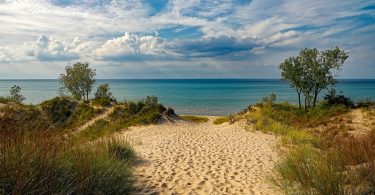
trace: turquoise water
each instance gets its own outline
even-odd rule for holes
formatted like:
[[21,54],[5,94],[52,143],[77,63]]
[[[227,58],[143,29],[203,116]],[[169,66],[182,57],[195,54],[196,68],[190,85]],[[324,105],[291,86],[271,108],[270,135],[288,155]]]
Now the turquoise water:
[[[97,80],[97,84],[106,82],[110,84],[112,92],[118,100],[134,100],[142,98],[148,95],[153,95],[158,96],[163,104],[170,106],[179,114],[216,115],[229,115],[240,111],[249,105],[258,102],[265,96],[271,93],[276,93],[278,101],[282,101],[297,102],[297,97],[295,91],[289,87],[288,83],[274,79],[270,80],[248,79],[182,79],[180,80]],[[58,95],[57,91],[59,86],[57,80],[0,80],[0,95],[8,95],[10,87],[15,84],[21,86],[23,95],[27,98],[25,102],[36,104],[44,100],[49,99]],[[337,86],[337,91],[342,91],[348,96],[355,100],[367,98],[375,99],[375,79],[371,80],[340,80]]]

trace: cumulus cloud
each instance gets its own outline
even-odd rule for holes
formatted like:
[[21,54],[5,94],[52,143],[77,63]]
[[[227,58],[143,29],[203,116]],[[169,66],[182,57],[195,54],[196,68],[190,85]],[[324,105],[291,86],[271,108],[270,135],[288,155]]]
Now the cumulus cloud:
[[[159,67],[167,63],[169,68],[162,70],[172,72],[174,67],[180,71],[187,71],[192,66],[203,64],[215,71],[230,71],[234,68],[225,69],[223,63],[237,65],[247,69],[251,66],[274,66],[276,71],[278,62],[291,55],[295,55],[301,47],[310,47],[327,48],[338,45],[352,50],[350,58],[357,61],[347,60],[352,64],[363,63],[365,67],[373,66],[370,54],[365,59],[360,54],[366,48],[373,48],[373,36],[375,27],[374,2],[362,0],[349,1],[337,0],[328,1],[290,0],[281,1],[271,0],[170,0],[156,1],[124,0],[19,0],[0,0],[0,63],[7,64],[24,63],[25,71],[30,61],[42,64],[62,63],[81,58],[99,66],[108,67],[108,64],[119,69],[124,62],[131,64],[125,68],[147,69],[146,64],[155,64]],[[183,64],[188,67],[177,68],[178,64]]]
[[44,35],[40,35],[42,36],[38,36],[36,40],[31,42],[26,42],[23,47],[25,53],[24,53],[26,57],[34,57],[38,60],[43,61],[65,61],[79,58],[79,55],[75,52],[74,51],[75,48],[70,48],[62,43],[58,40],[53,38],[50,38]]
[[143,57],[148,58],[145,56],[162,55],[167,54],[168,52],[165,47],[165,40],[159,37],[155,36],[145,36],[134,34],[129,33],[125,33],[123,36],[115,38],[111,40],[106,41],[102,46],[95,51],[95,56],[100,60],[122,60],[126,61],[128,57],[128,59],[132,59],[132,56]]

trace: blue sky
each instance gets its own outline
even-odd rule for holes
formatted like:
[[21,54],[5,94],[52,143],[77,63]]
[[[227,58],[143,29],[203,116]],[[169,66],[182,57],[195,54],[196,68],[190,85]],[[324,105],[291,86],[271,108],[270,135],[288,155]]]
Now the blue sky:
[[296,55],[301,48],[310,47],[325,49],[338,46],[349,52],[349,58],[344,65],[340,78],[375,78],[375,0],[318,0],[314,1],[308,0],[193,0],[17,0],[0,0],[0,79],[23,78],[57,78],[67,64],[79,61],[88,61],[97,71],[98,78],[280,78],[278,64],[288,57]]

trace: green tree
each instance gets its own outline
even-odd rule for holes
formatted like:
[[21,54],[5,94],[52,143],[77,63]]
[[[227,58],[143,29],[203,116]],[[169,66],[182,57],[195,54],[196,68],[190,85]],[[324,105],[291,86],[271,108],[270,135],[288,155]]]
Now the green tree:
[[65,94],[65,92],[69,92],[75,99],[80,100],[88,100],[90,92],[91,92],[94,82],[95,84],[95,80],[94,78],[96,74],[94,69],[89,68],[89,63],[85,62],[85,63],[78,62],[74,64],[66,66],[65,69],[66,73],[65,74],[61,74],[59,78],[59,82],[61,85],[60,90],[60,94]]
[[348,53],[336,47],[331,49],[327,50],[320,51],[315,48],[313,49],[307,49],[309,48],[302,49],[297,57],[291,57],[285,60],[279,67],[281,70],[281,75],[284,80],[290,81],[291,86],[295,88],[297,92],[299,101],[299,106],[301,110],[301,102],[300,98],[301,92],[305,97],[305,109],[312,106],[314,108],[315,108],[317,100],[319,94],[323,89],[327,89],[331,86],[334,87],[337,82],[336,78],[341,70],[344,63],[348,57]]
[[299,57],[291,57],[287,59],[284,62],[279,65],[279,69],[281,69],[281,75],[284,81],[285,80],[289,80],[292,87],[295,88],[298,95],[299,109],[301,109],[301,95],[303,87],[303,77],[300,75],[303,75],[303,67],[300,61]]
[[100,84],[98,87],[96,92],[95,93],[95,99],[99,99],[103,98],[110,99],[112,98],[112,93],[110,91],[110,87],[108,83],[103,83],[105,84]]
[[20,103],[26,99],[21,93],[20,95],[21,89],[21,87],[16,85],[15,85],[11,87],[10,92],[10,99],[15,102]]

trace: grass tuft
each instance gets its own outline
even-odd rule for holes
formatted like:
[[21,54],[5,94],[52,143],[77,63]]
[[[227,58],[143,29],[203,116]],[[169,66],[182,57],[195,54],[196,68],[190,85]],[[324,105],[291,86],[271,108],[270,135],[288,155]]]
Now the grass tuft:
[[179,116],[183,119],[187,121],[189,121],[197,123],[204,123],[208,121],[209,119],[207,117],[201,116],[197,116],[183,115],[184,116]]
[[220,117],[216,119],[212,122],[214,123],[212,124],[219,125],[230,121],[230,117]]

